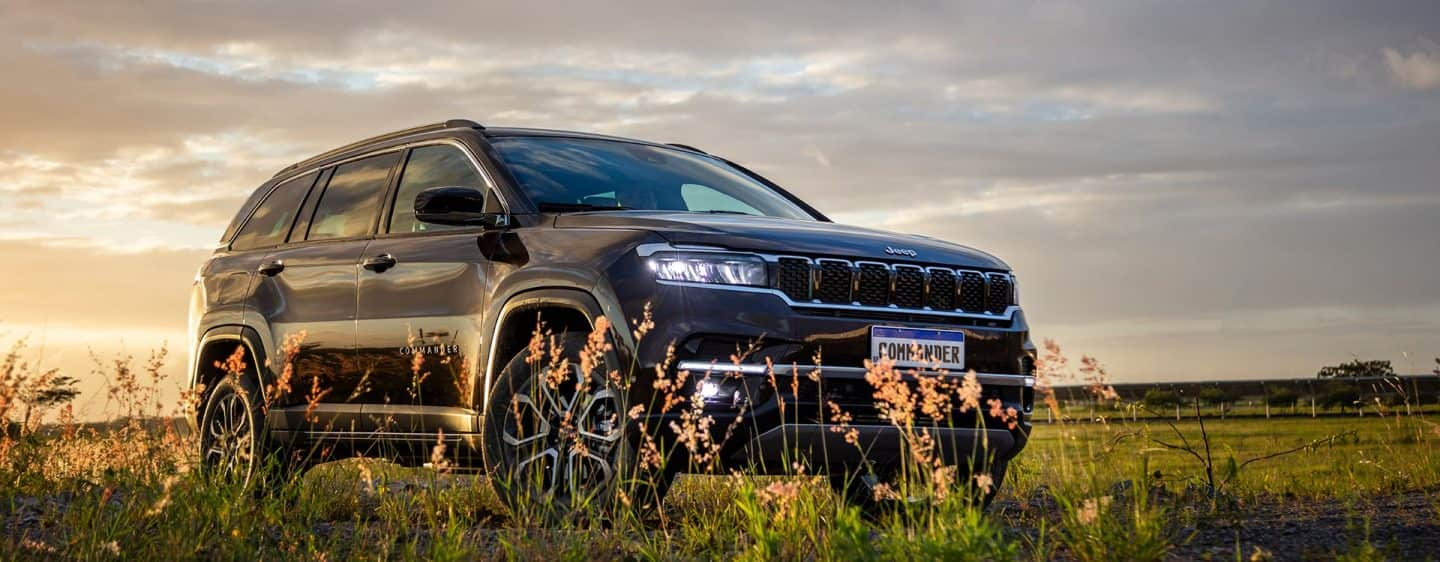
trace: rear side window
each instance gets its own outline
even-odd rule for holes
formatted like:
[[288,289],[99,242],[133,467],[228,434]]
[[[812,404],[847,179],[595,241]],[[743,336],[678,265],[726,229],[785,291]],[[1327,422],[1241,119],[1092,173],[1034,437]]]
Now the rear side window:
[[283,243],[293,221],[305,197],[315,180],[316,174],[310,173],[284,182],[271,191],[270,195],[258,206],[253,214],[239,231],[231,245],[233,250],[246,250],[273,246]]
[[464,152],[456,147],[448,145],[434,145],[416,148],[412,150],[402,173],[390,220],[389,233],[425,232],[450,229],[458,227],[419,222],[415,218],[414,201],[419,192],[432,187],[453,186],[485,188],[483,180]]
[[392,152],[355,161],[337,167],[320,199],[311,222],[306,240],[320,240],[358,237],[368,234],[380,207],[391,170],[399,159],[399,152]]

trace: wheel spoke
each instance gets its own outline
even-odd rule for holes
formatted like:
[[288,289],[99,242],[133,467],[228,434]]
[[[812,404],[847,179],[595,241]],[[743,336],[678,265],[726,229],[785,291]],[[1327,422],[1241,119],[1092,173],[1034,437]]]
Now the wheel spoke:
[[598,447],[607,452],[622,435],[622,428],[619,411],[619,395],[612,389],[604,388],[587,398],[579,422],[579,434],[589,447]]
[[[511,408],[507,415],[507,419],[503,422],[502,439],[508,444],[514,447],[524,447],[532,443],[544,440],[549,434],[551,430],[551,424],[534,402],[530,395],[524,394],[517,394],[512,399]],[[536,427],[532,428],[526,427],[527,415]],[[511,427],[512,421],[516,427]]]
[[[553,493],[556,480],[553,468],[560,464],[559,453],[553,448],[548,448],[532,456],[520,461],[516,464],[513,476],[519,484],[526,486],[536,484],[533,480],[537,475],[540,479],[539,488],[540,495]],[[538,474],[530,475],[526,474],[530,471],[530,466],[536,463],[543,463],[548,460],[551,469],[546,470],[546,466],[542,464],[538,467],[542,470]]]
[[591,452],[586,453],[578,449],[572,449],[567,460],[567,484],[572,497],[577,497],[587,491],[594,493],[599,491],[613,479],[614,470],[609,460]]

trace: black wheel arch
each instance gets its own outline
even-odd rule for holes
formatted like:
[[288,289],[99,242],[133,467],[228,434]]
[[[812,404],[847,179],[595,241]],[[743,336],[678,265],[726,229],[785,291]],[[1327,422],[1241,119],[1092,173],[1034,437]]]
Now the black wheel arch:
[[246,353],[245,360],[247,373],[255,377],[263,401],[269,397],[264,396],[266,382],[268,378],[268,354],[258,333],[252,327],[233,325],[214,327],[201,337],[196,347],[195,362],[192,366],[191,381],[191,389],[202,389],[201,395],[197,397],[202,407],[208,399],[209,390],[214,388],[216,382],[227,374],[214,367],[216,362],[224,362],[235,350],[237,345],[245,347]]
[[[542,288],[527,290],[510,297],[500,309],[492,328],[488,353],[485,359],[482,389],[484,393],[477,402],[483,407],[488,401],[499,373],[515,353],[525,348],[538,322],[543,322],[547,328],[557,334],[568,331],[582,331],[588,334],[598,318],[605,316],[602,306],[594,295],[582,290],[570,288]],[[611,318],[611,341],[622,364],[631,357],[631,352],[617,335],[617,330],[626,329],[623,320]]]

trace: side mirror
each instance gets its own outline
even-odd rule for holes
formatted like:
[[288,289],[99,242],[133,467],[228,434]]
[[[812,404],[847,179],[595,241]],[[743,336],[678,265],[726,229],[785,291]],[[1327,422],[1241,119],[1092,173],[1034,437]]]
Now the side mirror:
[[493,192],[488,193],[478,188],[448,186],[428,188],[417,194],[414,203],[416,219],[422,222],[447,225],[477,225],[489,228],[501,228],[509,226],[509,216],[502,211]]

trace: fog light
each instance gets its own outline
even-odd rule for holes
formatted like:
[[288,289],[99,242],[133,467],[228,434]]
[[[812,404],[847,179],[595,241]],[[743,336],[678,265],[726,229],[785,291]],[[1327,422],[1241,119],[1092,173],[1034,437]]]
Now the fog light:
[[709,400],[719,395],[721,391],[721,388],[719,384],[710,382],[702,382],[700,388],[700,394],[702,398]]

